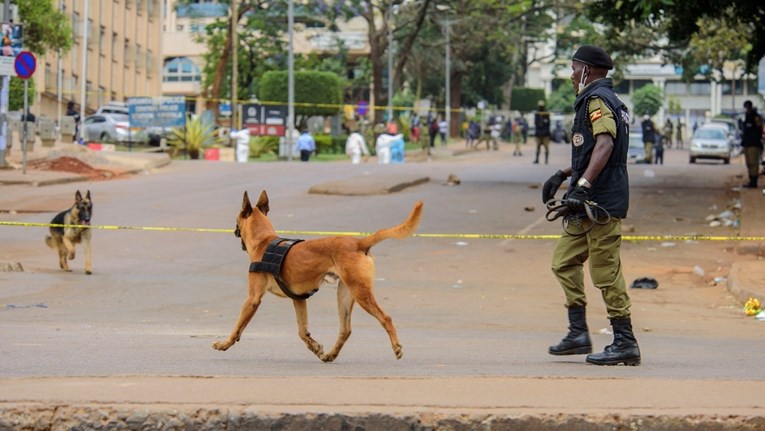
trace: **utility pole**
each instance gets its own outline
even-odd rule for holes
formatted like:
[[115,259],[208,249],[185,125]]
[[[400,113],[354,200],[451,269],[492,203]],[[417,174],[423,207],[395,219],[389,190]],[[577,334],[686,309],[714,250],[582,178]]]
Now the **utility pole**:
[[[238,40],[238,0],[232,0],[231,5],[232,20],[231,29],[231,50],[232,60],[231,83],[231,129],[238,129],[238,107],[237,103],[238,85],[238,60],[237,56]],[[233,139],[231,143],[233,147]]]
[[[8,128],[7,120],[9,92],[10,80],[10,76],[2,76],[2,87],[0,90],[0,117],[2,117],[2,121],[0,121],[0,167],[4,167],[6,165],[5,158],[6,149],[9,143]],[[5,0],[4,5],[4,19],[7,20],[10,15],[10,0]]]
[[84,121],[86,115],[87,89],[87,62],[88,50],[87,46],[88,42],[88,21],[90,0],[84,0],[84,8],[82,28],[83,35],[82,52],[82,69],[80,78],[81,80],[81,94],[80,118]]
[[294,22],[294,0],[289,0],[288,5],[288,36],[289,40],[288,47],[288,102],[287,135],[285,140],[287,148],[287,153],[288,161],[292,161],[292,154],[295,117],[294,96],[294,53],[293,44]]
[[451,22],[448,16],[445,23],[445,64],[446,68],[445,72],[445,119],[447,126],[447,143],[449,137],[451,134],[450,117],[451,113],[450,100],[451,95],[450,92],[450,32]]
[[388,8],[386,23],[388,31],[387,33],[388,47],[387,46],[388,53],[388,74],[387,105],[387,121],[392,123],[393,119],[392,109],[393,89],[393,42],[392,19],[392,6]]

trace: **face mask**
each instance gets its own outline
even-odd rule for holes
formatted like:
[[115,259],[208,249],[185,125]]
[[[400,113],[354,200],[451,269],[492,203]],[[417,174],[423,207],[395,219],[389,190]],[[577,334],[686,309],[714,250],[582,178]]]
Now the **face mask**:
[[578,85],[578,90],[577,94],[582,92],[585,87],[585,83],[586,77],[589,72],[589,68],[585,67],[582,72],[580,81]]

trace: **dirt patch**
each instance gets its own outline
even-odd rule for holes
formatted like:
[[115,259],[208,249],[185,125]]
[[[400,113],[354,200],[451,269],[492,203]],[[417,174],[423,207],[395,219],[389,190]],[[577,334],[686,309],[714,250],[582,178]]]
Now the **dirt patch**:
[[35,170],[42,170],[74,173],[83,175],[87,177],[91,180],[108,180],[116,177],[115,172],[108,170],[95,168],[76,158],[64,156],[53,159],[49,159],[34,161],[29,164],[29,168]]

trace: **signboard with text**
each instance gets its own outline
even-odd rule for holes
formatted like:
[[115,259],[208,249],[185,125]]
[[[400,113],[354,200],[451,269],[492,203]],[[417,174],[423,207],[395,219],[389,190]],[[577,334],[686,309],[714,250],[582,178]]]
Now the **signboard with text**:
[[185,99],[182,95],[178,97],[136,97],[128,98],[127,104],[130,124],[134,127],[141,127],[145,128],[156,127],[168,128],[181,127],[185,126],[185,118],[186,110]]
[[259,136],[284,136],[286,132],[286,128],[287,106],[266,106],[258,104],[246,104],[242,106],[242,121],[243,127],[249,128],[251,135]]

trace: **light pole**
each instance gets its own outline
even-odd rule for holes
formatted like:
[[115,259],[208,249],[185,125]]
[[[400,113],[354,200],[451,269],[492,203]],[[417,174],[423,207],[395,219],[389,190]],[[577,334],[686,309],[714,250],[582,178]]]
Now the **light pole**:
[[292,142],[294,131],[295,110],[294,103],[294,55],[293,44],[294,22],[294,4],[293,0],[289,0],[288,9],[288,34],[289,38],[288,49],[288,102],[287,135],[285,141],[287,148],[287,155],[288,161],[292,161]]
[[387,120],[388,122],[392,121],[392,109],[393,87],[393,40],[391,16],[393,7],[388,9],[386,21],[387,29],[388,49],[388,78],[387,101]]
[[450,120],[451,109],[450,106],[450,33],[451,21],[447,16],[445,23],[445,95],[445,119],[447,127],[447,140],[451,133]]

